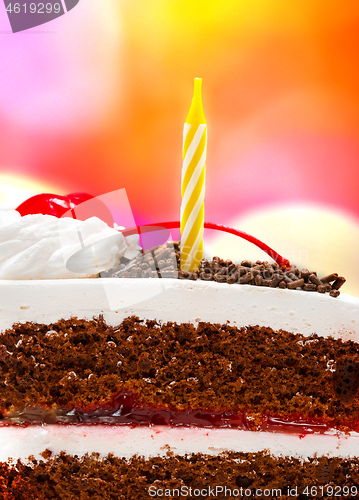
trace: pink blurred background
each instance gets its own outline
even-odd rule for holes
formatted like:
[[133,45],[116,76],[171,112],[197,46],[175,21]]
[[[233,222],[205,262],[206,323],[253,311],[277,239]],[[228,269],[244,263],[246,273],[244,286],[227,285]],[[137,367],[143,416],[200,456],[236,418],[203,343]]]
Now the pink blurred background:
[[[274,0],[196,0],[80,0],[79,5],[67,14],[45,25],[12,35],[4,7],[0,5],[0,63],[3,73],[0,82],[0,208],[13,208],[30,195],[44,191],[64,194],[76,191],[86,191],[96,195],[122,188],[126,190],[137,224],[179,219],[182,131],[191,100],[194,77],[203,77],[203,102],[208,125],[208,145],[205,212],[205,220],[236,226],[256,235],[300,265],[324,272],[340,272],[348,278],[346,292],[358,294],[359,242],[359,4],[324,0],[293,2]],[[258,257],[251,247],[220,235],[208,234],[205,239],[212,252],[227,252],[230,257]]]

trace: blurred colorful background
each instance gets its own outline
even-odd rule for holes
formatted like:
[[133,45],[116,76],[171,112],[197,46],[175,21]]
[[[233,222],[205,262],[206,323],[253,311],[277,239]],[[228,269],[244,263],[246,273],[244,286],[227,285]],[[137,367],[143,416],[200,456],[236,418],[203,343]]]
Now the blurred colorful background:
[[[332,1],[236,0],[80,0],[76,8],[53,22],[13,35],[4,7],[0,8],[0,209],[14,208],[27,197],[43,191],[63,194],[82,190],[97,195],[125,187],[137,224],[179,219],[182,133],[192,94],[194,77],[203,77],[203,100],[208,126],[208,146],[205,209],[205,220],[238,227],[262,239],[299,266],[315,269],[320,273],[338,272],[348,278],[343,291],[359,295],[359,4]],[[261,252],[234,237],[206,232],[205,238],[206,251],[230,258],[266,258]]]

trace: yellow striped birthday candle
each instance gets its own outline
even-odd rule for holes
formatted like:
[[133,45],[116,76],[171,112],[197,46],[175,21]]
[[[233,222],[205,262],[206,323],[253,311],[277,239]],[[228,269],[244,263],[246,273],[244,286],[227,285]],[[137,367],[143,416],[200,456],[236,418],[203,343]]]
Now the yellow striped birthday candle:
[[207,148],[207,126],[203,110],[201,92],[202,78],[195,78],[194,83],[194,92],[190,109],[184,126],[182,182],[181,189],[182,194],[181,215],[181,271],[193,271],[197,268],[203,256],[204,205],[205,177],[205,164]]

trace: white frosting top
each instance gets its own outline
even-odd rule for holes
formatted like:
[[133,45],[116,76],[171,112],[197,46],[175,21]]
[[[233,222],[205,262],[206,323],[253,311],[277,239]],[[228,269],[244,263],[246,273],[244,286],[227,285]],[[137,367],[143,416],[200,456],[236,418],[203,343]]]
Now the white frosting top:
[[111,228],[97,217],[93,217],[83,221],[67,217],[59,218],[49,215],[38,214],[22,216],[15,210],[0,212],[0,279],[9,280],[75,278],[91,277],[116,265],[122,256],[131,257],[139,252],[136,237],[126,242],[124,236],[115,229]]
[[239,327],[251,325],[268,326],[276,330],[282,329],[308,336],[314,333],[325,337],[330,335],[345,340],[359,341],[359,299],[342,293],[337,299],[325,294],[294,290],[212,282],[170,279],[121,278],[123,279],[101,278],[99,279],[63,280],[44,280],[40,281],[12,280],[0,281],[0,332],[18,322],[27,322],[50,323],[73,317],[89,319],[103,315],[107,323],[113,326],[117,325],[126,318],[133,315],[145,319],[154,319],[161,322],[174,321],[178,323],[197,323],[201,321],[224,324],[229,320],[231,324]]

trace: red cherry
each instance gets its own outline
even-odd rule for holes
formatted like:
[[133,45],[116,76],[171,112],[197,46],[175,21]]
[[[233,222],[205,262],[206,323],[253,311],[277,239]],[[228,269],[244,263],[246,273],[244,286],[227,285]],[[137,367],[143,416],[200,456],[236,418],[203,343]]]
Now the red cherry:
[[63,196],[47,193],[36,195],[26,200],[15,209],[23,216],[31,214],[37,214],[52,215],[57,217],[61,217],[61,215],[71,208],[67,199]]
[[23,216],[31,214],[38,214],[51,215],[59,218],[64,217],[72,217],[81,220],[85,220],[91,217],[95,216],[106,222],[111,228],[113,225],[113,220],[111,212],[103,202],[97,198],[87,193],[74,193],[64,196],[48,193],[44,193],[31,197],[18,206],[16,210]]

